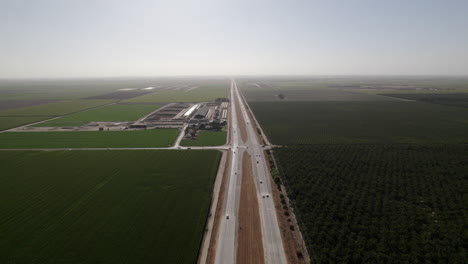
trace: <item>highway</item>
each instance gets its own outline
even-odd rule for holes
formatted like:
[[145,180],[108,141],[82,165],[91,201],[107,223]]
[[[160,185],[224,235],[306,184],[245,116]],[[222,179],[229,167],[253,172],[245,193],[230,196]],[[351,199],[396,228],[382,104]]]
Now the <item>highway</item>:
[[[262,146],[257,136],[257,132],[253,124],[257,121],[251,119],[246,105],[234,80],[231,80],[230,103],[229,144],[221,146],[199,146],[185,147],[179,145],[184,135],[185,125],[182,129],[174,145],[170,147],[149,148],[36,148],[14,149],[0,149],[0,151],[8,151],[31,150],[48,151],[65,150],[70,151],[93,150],[163,150],[203,150],[222,150],[231,152],[229,161],[231,165],[226,188],[225,196],[222,203],[223,209],[220,220],[215,251],[215,263],[224,264],[236,264],[238,218],[242,172],[243,166],[242,162],[244,153],[247,152],[251,158],[255,185],[257,193],[264,255],[264,262],[278,264],[287,263],[273,199],[271,195],[272,185],[269,174],[269,170],[263,150],[270,149],[272,145]],[[241,136],[241,126],[245,128],[247,136],[245,142]],[[236,115],[239,108],[241,116]]]
[[[231,102],[231,121],[230,125],[232,154],[231,157],[231,167],[218,237],[216,252],[215,263],[236,263],[236,233],[238,220],[240,185],[240,181],[242,169],[242,157],[244,152],[248,152],[251,156],[255,181],[259,204],[259,210],[262,230],[262,238],[264,250],[264,257],[265,263],[286,263],[286,258],[283,245],[273,200],[271,196],[271,185],[268,167],[263,153],[264,149],[258,140],[256,131],[253,125],[253,120],[250,120],[247,110],[238,88],[236,82],[232,79],[230,96]],[[246,142],[242,141],[239,123],[244,122],[247,134],[247,138]],[[238,120],[237,113],[238,106],[241,111],[241,120]]]
[[231,165],[225,201],[223,205],[224,210],[221,219],[216,252],[215,263],[235,263],[236,249],[236,237],[237,217],[240,188],[240,176],[242,172],[242,164],[243,146],[238,145],[242,142],[237,117],[236,104],[231,102],[235,95],[234,92],[234,80],[231,83],[230,96],[231,100],[230,123],[231,159]]

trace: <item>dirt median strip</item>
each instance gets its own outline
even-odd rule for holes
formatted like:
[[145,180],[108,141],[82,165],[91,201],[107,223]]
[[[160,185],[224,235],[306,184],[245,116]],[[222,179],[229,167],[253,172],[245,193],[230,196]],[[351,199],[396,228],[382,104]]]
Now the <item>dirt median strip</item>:
[[247,142],[247,134],[245,120],[244,120],[240,106],[240,102],[237,97],[236,99],[237,107],[236,106],[237,118],[238,122],[237,122],[240,129],[241,137],[242,141]]
[[237,249],[237,263],[248,264],[252,263],[259,264],[264,263],[264,256],[259,209],[258,198],[255,186],[251,159],[249,154],[244,153],[243,160],[242,183],[239,210],[239,220],[237,234],[238,232]]

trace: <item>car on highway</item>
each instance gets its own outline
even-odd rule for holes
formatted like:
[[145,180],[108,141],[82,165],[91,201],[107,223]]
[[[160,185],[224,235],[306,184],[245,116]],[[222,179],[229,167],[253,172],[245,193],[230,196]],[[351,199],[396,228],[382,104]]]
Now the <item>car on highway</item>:
[[260,181],[261,185],[263,183],[261,179]]
[[226,218],[227,219],[229,219],[229,215],[227,213]]

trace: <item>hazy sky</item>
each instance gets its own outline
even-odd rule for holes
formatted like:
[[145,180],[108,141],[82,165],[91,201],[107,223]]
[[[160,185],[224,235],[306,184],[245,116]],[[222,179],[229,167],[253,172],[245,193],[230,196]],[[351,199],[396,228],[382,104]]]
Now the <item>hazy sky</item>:
[[281,74],[311,74],[315,75],[342,74],[415,74],[468,75],[468,0],[326,0],[322,1],[268,0],[194,0],[190,1],[168,0],[164,1],[148,0],[0,0],[0,78],[47,77],[194,75]]

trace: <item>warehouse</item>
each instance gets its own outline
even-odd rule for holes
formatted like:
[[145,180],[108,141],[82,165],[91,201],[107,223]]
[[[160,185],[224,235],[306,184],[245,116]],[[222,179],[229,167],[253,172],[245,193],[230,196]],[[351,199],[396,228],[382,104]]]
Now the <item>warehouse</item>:
[[210,109],[210,107],[202,107],[198,109],[193,118],[198,119],[202,119],[206,117]]

